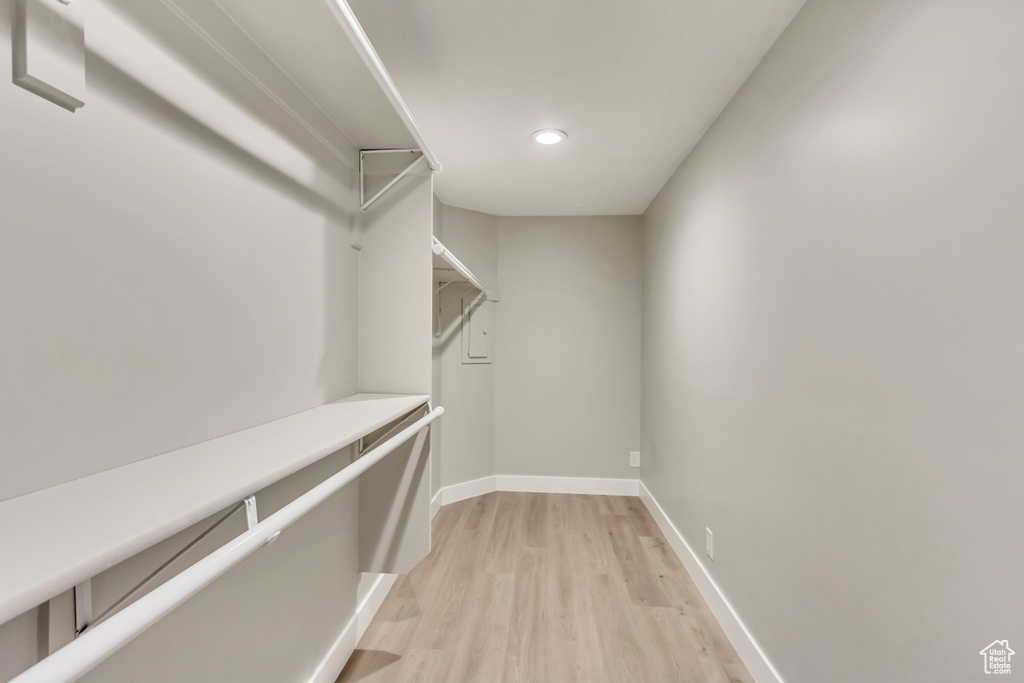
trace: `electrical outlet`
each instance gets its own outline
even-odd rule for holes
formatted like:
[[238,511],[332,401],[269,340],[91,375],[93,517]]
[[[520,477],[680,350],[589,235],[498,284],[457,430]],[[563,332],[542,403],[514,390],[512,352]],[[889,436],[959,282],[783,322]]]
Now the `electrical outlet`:
[[713,544],[713,532],[708,528],[706,528],[706,553],[709,559],[713,560],[714,551]]
[[629,455],[630,455],[630,467],[635,468],[640,468],[640,452],[636,451],[632,451]]

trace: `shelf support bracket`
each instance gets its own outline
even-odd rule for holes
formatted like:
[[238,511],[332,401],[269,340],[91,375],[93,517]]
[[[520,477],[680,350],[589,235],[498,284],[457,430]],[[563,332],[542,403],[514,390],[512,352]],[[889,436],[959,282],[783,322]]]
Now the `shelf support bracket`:
[[250,495],[244,499],[247,527],[250,531],[259,523],[255,495]]
[[[360,150],[359,164],[360,184],[360,206],[361,212],[365,212],[368,208],[414,169],[421,161],[425,159],[425,155],[418,149],[388,149],[386,150]],[[393,154],[396,153],[419,153],[418,157],[369,199],[365,199],[365,157],[369,155],[384,154]]]
[[87,579],[74,587],[75,615],[76,627],[75,629],[76,637],[82,633],[92,622],[92,606],[91,579]]
[[[77,586],[75,590],[76,616],[76,638],[86,627],[93,628],[115,612],[128,600],[184,555],[225,522],[238,510],[243,507],[243,503],[237,503],[213,524],[177,552],[102,612],[94,618],[90,617],[84,627],[78,619],[78,599],[79,591]],[[253,502],[253,510],[255,515],[255,501]],[[91,593],[89,604],[91,614]]]
[[384,441],[397,430],[405,425],[420,412],[420,408],[416,408],[402,417],[384,434],[368,445],[365,444],[365,437],[359,439],[357,457],[361,457],[369,451]]

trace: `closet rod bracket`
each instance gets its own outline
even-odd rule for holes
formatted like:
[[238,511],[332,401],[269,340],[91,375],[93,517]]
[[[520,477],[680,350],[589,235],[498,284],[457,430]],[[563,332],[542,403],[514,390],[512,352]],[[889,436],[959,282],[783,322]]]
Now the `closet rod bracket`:
[[[379,149],[377,150],[360,150],[359,163],[360,189],[360,209],[363,213],[375,202],[407,175],[411,173],[416,166],[426,158],[422,151],[418,149]],[[375,194],[367,200],[365,196],[366,190],[366,178],[365,157],[379,154],[419,154],[416,158]]]
[[250,530],[256,526],[259,522],[255,495],[250,495],[244,499],[247,527]]
[[76,638],[93,622],[93,617],[91,579],[87,579],[74,587],[75,626],[75,636]]

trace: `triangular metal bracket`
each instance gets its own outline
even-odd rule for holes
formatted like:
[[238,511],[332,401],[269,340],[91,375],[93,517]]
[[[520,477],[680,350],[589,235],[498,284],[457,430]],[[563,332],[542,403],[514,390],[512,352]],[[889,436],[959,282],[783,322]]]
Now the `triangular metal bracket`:
[[[360,208],[363,213],[376,201],[399,182],[402,178],[409,174],[426,156],[418,149],[382,149],[380,150],[360,150],[359,163],[360,185]],[[395,153],[419,153],[416,159],[369,199],[365,199],[365,167],[364,160],[366,156],[380,154],[393,154]]]

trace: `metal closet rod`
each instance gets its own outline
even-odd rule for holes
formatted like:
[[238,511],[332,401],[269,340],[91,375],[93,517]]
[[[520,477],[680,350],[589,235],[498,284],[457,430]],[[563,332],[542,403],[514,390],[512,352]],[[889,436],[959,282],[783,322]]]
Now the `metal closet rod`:
[[81,636],[13,679],[10,683],[47,683],[75,681],[245,558],[276,539],[281,532],[355,479],[443,414],[444,410],[440,405],[390,439],[187,569],[100,624],[83,632]]
[[448,263],[471,284],[487,296],[487,289],[460,260],[451,253],[437,238],[432,236],[432,249],[433,253],[440,257]]
[[423,134],[412,114],[391,78],[354,13],[346,0],[330,0],[329,5],[339,19],[343,29],[361,58],[422,152],[432,170],[438,172],[442,170],[442,166]]

